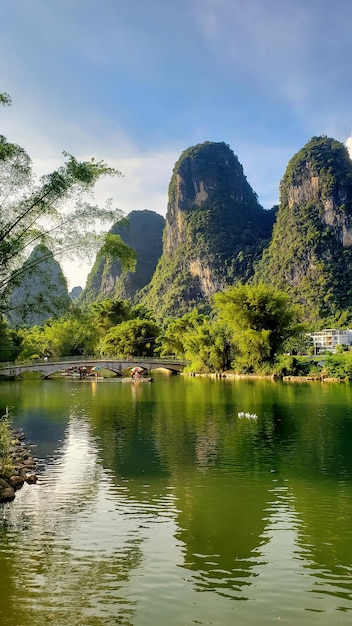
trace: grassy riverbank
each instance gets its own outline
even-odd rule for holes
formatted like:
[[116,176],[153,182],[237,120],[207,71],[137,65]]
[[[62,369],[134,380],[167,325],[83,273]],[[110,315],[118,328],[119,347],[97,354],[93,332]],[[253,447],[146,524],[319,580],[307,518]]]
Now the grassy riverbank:
[[281,375],[282,377],[299,378],[328,380],[352,381],[352,352],[344,352],[313,357],[305,357],[282,355],[278,361],[277,365],[273,369],[273,374]]

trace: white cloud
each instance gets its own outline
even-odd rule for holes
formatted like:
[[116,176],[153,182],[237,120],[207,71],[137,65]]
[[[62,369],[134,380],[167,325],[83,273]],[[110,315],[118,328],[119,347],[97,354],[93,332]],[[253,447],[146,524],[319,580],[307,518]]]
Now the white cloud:
[[352,160],[352,132],[351,134],[346,141],[346,146],[350,157]]
[[[180,154],[172,151],[141,153],[136,152],[127,158],[106,158],[109,164],[123,172],[123,177],[102,180],[97,186],[95,195],[98,202],[102,203],[108,198],[113,198],[115,207],[120,208],[126,215],[134,210],[142,210],[147,209],[165,215],[167,207],[168,185],[174,164]],[[81,263],[63,262],[62,265],[71,287],[78,285],[84,287],[87,276],[96,258],[92,258],[90,263],[83,264]]]
[[[49,118],[43,119],[40,125],[37,110],[26,107],[25,111],[21,106],[18,111],[7,110],[7,120],[3,113],[3,132],[9,140],[16,142],[24,147],[32,159],[35,173],[40,176],[58,167],[64,160],[62,149],[70,151],[79,159],[100,158],[122,173],[122,177],[103,178],[97,185],[94,193],[97,203],[104,204],[108,198],[112,198],[114,206],[127,214],[133,210],[149,209],[165,216],[167,207],[168,186],[174,165],[180,154],[179,149],[147,150],[143,151],[135,146],[132,140],[122,132],[100,138],[89,133],[87,128],[94,128],[94,120],[84,128],[58,119],[54,125]],[[61,262],[71,287],[78,284],[84,286],[87,275],[95,259],[93,257],[88,264],[65,262]]]

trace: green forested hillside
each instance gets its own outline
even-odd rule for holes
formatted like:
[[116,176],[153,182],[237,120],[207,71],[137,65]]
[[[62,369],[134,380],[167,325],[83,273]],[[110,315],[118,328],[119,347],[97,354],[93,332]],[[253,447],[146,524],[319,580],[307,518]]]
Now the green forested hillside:
[[313,138],[290,160],[280,186],[280,203],[271,241],[256,269],[255,279],[285,290],[295,302],[301,304],[303,317],[314,325],[340,325],[352,321],[352,163],[344,145],[333,139],[323,136]]
[[[68,350],[105,354],[175,354],[187,358],[196,371],[220,371],[231,369],[240,372],[287,374],[307,373],[311,367],[310,361],[300,361],[288,354],[309,350],[306,331],[321,327],[346,327],[352,325],[352,163],[343,144],[333,139],[323,136],[313,138],[289,162],[280,185],[280,204],[271,211],[264,211],[247,181],[237,158],[226,144],[206,142],[186,150],[175,165],[170,184],[166,220],[151,211],[132,212],[128,217],[128,224],[117,223],[110,232],[121,236],[123,244],[134,248],[137,256],[137,273],[122,271],[120,264],[112,258],[113,248],[105,247],[97,258],[82,298],[61,320],[46,322],[43,326],[16,334],[4,326],[4,355],[18,352],[27,357],[38,345],[42,354],[66,354]],[[22,300],[13,301],[14,310],[19,309],[22,315],[32,309],[31,290],[39,282],[36,278],[19,289]],[[52,315],[58,315],[59,276],[51,299]],[[54,280],[42,276],[39,280],[41,287]],[[10,320],[15,324],[34,324],[28,317],[20,322]],[[36,297],[47,299],[48,291],[42,295],[37,288]]]
[[206,142],[190,148],[183,153],[175,165],[169,187],[168,205],[163,242],[163,253],[151,282],[142,295],[142,302],[161,316],[183,314],[197,304],[203,303],[216,291],[239,280],[246,280],[252,275],[254,262],[260,255],[271,234],[274,213],[266,211],[259,205],[256,195],[245,178],[242,166],[230,148],[224,143]]

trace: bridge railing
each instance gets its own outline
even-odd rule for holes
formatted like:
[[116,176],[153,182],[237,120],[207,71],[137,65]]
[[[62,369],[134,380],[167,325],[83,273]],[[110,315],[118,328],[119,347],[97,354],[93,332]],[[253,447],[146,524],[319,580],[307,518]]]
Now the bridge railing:
[[182,364],[187,365],[188,360],[176,358],[173,354],[172,356],[148,357],[130,356],[132,357],[118,356],[120,357],[113,356],[99,357],[92,355],[73,355],[75,356],[56,357],[51,358],[49,357],[44,360],[44,358],[29,359],[13,362],[0,362],[0,369],[5,368],[23,366],[27,366],[46,363],[51,363],[84,362],[94,361],[95,362],[135,362],[158,363],[163,362],[171,364]]

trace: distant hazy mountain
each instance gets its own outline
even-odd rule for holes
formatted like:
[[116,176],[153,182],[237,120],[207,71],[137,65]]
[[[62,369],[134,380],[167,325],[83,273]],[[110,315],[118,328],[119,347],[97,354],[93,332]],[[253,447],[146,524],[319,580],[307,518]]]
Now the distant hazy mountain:
[[128,225],[115,224],[111,229],[111,233],[120,235],[124,242],[136,251],[137,259],[136,271],[122,273],[120,261],[116,260],[110,260],[103,256],[96,261],[88,277],[86,286],[80,298],[80,302],[92,302],[106,298],[121,298],[133,301],[136,292],[143,288],[150,281],[162,251],[162,236],[165,220],[161,215],[149,210],[133,211],[127,216]]
[[13,287],[6,294],[9,298],[9,309],[6,315],[11,326],[32,326],[38,324],[51,317],[63,315],[68,309],[70,305],[66,280],[60,265],[54,258],[48,248],[43,245],[37,245],[23,266],[23,271]]
[[75,286],[75,288],[74,286],[69,294],[68,294],[71,299],[72,300],[76,300],[81,295],[82,291],[83,291],[81,286]]

